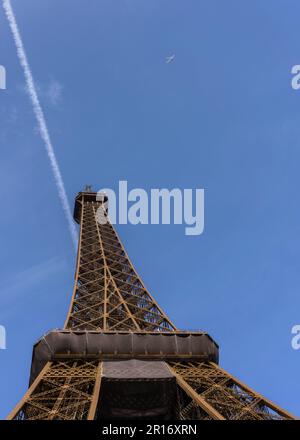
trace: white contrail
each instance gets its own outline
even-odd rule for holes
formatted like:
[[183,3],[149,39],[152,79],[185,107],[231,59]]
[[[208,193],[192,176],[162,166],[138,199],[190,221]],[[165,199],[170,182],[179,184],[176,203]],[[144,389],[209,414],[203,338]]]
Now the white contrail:
[[37,93],[34,81],[23,44],[19,30],[11,4],[9,0],[3,0],[3,6],[13,37],[16,46],[18,58],[23,70],[27,87],[27,91],[29,95],[37,121],[40,134],[44,143],[50,163],[51,168],[53,173],[58,192],[67,221],[69,229],[75,249],[77,246],[77,234],[73,219],[64,184],[49,133],[44,115]]

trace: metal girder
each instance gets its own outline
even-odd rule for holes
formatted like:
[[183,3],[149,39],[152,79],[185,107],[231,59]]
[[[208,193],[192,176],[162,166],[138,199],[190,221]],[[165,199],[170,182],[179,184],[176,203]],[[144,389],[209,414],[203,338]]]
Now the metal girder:
[[210,419],[225,420],[275,420],[294,419],[293,415],[282,409],[257,393],[214,363],[188,362],[169,362],[169,366],[176,376],[179,387],[184,391],[184,396],[181,392],[180,406],[180,410],[184,419],[204,419],[203,414],[196,415],[195,408],[199,407],[204,411]]
[[176,329],[174,325],[164,313],[145,287],[136,272],[114,228],[110,223],[100,224],[97,220],[97,211],[102,210],[103,203],[95,201],[84,202],[84,195],[81,202],[81,227],[74,290],[69,312],[65,324],[65,328],[77,330],[114,330],[151,331],[155,330],[171,331]]
[[102,363],[98,361],[73,360],[65,361],[48,362],[26,393],[23,398],[6,419],[10,420],[75,420],[94,419],[100,388]]

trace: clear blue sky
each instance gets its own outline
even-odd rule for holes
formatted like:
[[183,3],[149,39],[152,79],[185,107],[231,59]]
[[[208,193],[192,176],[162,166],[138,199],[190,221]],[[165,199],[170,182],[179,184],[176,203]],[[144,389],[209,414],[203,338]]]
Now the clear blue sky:
[[[92,183],[94,188],[115,187],[120,179],[128,180],[130,188],[206,188],[205,233],[197,237],[184,236],[184,226],[121,226],[118,231],[138,271],[149,289],[178,328],[206,329],[220,345],[220,360],[223,367],[269,398],[299,416],[300,352],[291,349],[291,326],[300,323],[300,172],[300,93],[290,87],[292,65],[300,63],[299,27],[300,1],[220,0],[88,0],[12,0],[14,8],[64,179],[70,203],[85,183]],[[72,291],[75,257],[68,230],[30,103],[24,91],[24,80],[7,22],[1,9],[0,14],[0,63],[7,69],[7,91],[0,91],[1,204],[0,229],[0,265],[1,269],[0,322],[7,330],[7,350],[0,350],[0,417],[4,418],[27,389],[33,344],[45,331],[63,325]],[[165,56],[176,53],[175,63],[165,64]]]

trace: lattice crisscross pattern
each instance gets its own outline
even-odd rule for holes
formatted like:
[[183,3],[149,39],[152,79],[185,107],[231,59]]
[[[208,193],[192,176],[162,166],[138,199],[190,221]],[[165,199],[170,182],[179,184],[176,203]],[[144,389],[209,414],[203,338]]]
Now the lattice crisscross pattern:
[[97,373],[100,379],[100,366],[99,362],[93,361],[93,362],[77,360],[73,361],[50,362],[45,366],[38,380],[34,385],[32,391],[15,417],[16,420],[82,420],[87,419],[92,404],[97,375]]
[[109,222],[101,225],[98,221],[99,217],[104,216],[105,212],[101,202],[94,201],[82,202],[81,213],[81,228],[75,286],[70,310],[66,324],[66,328],[92,330],[101,330],[172,331],[175,327],[163,312],[142,283],[127,255],[113,227]]
[[240,419],[245,420],[280,420],[293,418],[291,415],[249,388],[217,365],[211,362],[207,363],[187,362],[171,362],[169,365],[177,376],[184,389],[190,393],[180,393],[180,411],[182,419],[217,419],[236,420]]

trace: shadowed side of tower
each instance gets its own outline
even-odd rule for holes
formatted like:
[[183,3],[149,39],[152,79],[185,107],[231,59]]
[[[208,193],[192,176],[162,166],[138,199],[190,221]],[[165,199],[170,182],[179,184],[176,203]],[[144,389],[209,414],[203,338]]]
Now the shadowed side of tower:
[[75,200],[74,218],[80,225],[80,232],[74,288],[71,302],[64,328],[47,333],[34,345],[29,386],[28,391],[9,415],[8,419],[48,420],[121,419],[163,420],[214,419],[220,420],[241,419],[263,420],[278,419],[290,419],[294,417],[251,389],[218,366],[218,346],[206,332],[188,332],[178,330],[162,310],[148,291],[136,272],[113,226],[108,220],[105,196],[98,196],[89,189],[78,194]]

